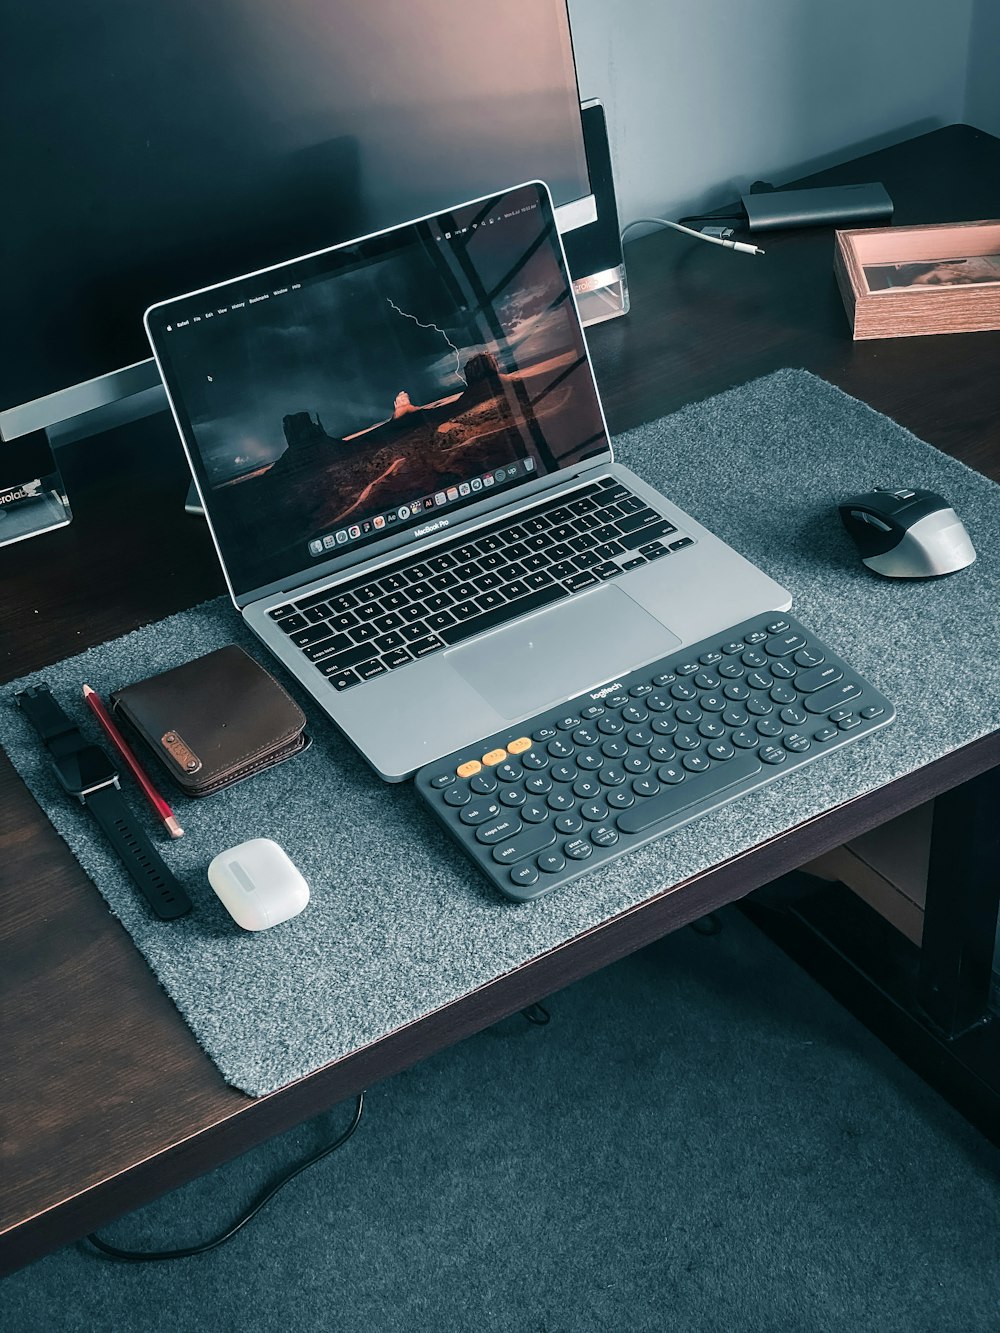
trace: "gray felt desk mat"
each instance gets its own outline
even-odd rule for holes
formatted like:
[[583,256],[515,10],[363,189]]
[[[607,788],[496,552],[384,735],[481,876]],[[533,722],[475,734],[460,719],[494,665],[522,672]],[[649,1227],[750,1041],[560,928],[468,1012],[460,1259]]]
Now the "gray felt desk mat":
[[[58,791],[32,734],[4,688],[0,716],[0,740],[33,793],[101,890],[227,1082],[253,1095],[264,1094],[384,1036],[673,885],[849,798],[853,798],[1000,727],[1000,677],[996,650],[1000,488],[830,385],[802,371],[782,371],[619,437],[615,454],[794,592],[793,611],[884,691],[897,705],[897,722],[530,905],[502,900],[418,806],[410,786],[381,784],[313,706],[306,704],[313,747],[293,761],[201,802],[173,800],[186,837],[171,843],[149,817],[154,837],[196,904],[191,917],[163,924],[148,914],[87,815]],[[972,568],[944,580],[908,583],[884,581],[863,569],[834,511],[837,499],[873,484],[924,484],[945,494],[965,521],[980,556]],[[96,648],[30,678],[44,678],[87,733],[97,733],[79,695],[85,680],[102,694],[235,640],[268,660],[223,598]],[[234,926],[206,882],[207,863],[219,850],[255,836],[272,836],[285,847],[312,887],[312,901],[299,918],[257,935]],[[129,783],[128,799],[136,811],[147,809]]]

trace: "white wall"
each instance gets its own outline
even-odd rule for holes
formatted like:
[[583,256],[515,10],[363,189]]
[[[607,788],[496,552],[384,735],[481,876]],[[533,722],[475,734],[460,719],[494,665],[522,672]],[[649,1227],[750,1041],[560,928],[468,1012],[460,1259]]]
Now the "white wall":
[[1000,136],[1000,4],[995,0],[974,0],[970,37],[965,119],[971,124],[994,135]]
[[[670,217],[730,202],[758,177],[779,184],[809,171],[965,118],[973,10],[977,23],[995,32],[1000,22],[999,0],[713,0],[568,0],[582,97],[599,97],[606,105],[622,222],[649,213]],[[998,115],[995,90],[1000,78],[994,53],[976,52],[976,104],[991,100]]]

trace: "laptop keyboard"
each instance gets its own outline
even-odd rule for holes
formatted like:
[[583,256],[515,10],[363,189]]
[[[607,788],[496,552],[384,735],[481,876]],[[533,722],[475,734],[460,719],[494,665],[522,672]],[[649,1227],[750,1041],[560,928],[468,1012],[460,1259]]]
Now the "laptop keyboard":
[[341,691],[425,657],[688,546],[695,542],[614,478],[607,477],[559,497],[410,558],[381,568],[376,574],[348,581],[270,609],[268,613],[296,647]]
[[417,794],[488,878],[503,894],[521,901],[533,899],[751,791],[891,722],[895,712],[889,701],[818,638],[787,615],[769,612],[646,666],[422,768],[415,777]]

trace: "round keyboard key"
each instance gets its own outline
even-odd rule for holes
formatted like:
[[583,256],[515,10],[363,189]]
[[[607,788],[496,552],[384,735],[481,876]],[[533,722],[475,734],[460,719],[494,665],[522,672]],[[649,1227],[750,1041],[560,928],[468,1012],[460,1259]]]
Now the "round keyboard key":
[[742,749],[753,749],[759,745],[759,736],[754,732],[747,728],[738,730],[731,735],[731,740],[734,745]]
[[658,741],[650,747],[648,754],[654,763],[662,763],[667,762],[675,758],[676,752],[672,744],[667,741]]
[[635,803],[635,797],[632,791],[627,787],[621,787],[615,789],[608,794],[607,801],[608,806],[613,809],[623,809],[627,808]]
[[595,745],[599,742],[600,737],[598,732],[593,728],[589,726],[581,726],[574,731],[572,737],[575,744],[588,747]]
[[796,690],[788,683],[779,681],[774,685],[770,691],[770,697],[776,703],[784,705],[790,704],[795,702],[797,698]]
[[644,797],[650,797],[658,794],[661,789],[659,782],[653,776],[644,776],[635,779],[632,784],[632,789],[636,795]]
[[571,741],[562,737],[558,737],[548,743],[546,748],[549,755],[557,759],[570,757],[574,754],[575,748]]
[[625,725],[618,716],[606,715],[598,721],[598,730],[605,735],[612,735],[621,734],[625,729]]
[[597,704],[591,704],[581,710],[581,717],[587,720],[593,720],[605,712],[603,705]]
[[675,711],[675,715],[678,721],[682,723],[691,724],[697,723],[702,717],[701,709],[694,703],[680,705]]
[[463,823],[474,826],[496,817],[502,811],[499,803],[484,797],[471,799],[469,804],[461,809],[459,817]]
[[532,739],[536,742],[543,743],[553,739],[559,733],[552,727],[542,727],[532,733]]
[[743,701],[750,697],[750,687],[744,681],[733,681],[724,686],[723,693],[727,699],[737,701]]
[[489,795],[496,791],[498,784],[496,778],[492,772],[484,771],[472,777],[469,781],[470,792],[481,795]]
[[677,724],[675,719],[671,716],[661,716],[654,719],[651,725],[651,729],[658,735],[665,736],[671,736],[675,734],[677,730]]
[[663,712],[673,707],[673,701],[667,696],[659,692],[650,694],[646,699],[645,702],[647,708],[655,712]]
[[587,750],[576,755],[576,763],[580,769],[589,770],[595,770],[600,768],[604,761],[602,755],[592,750]]
[[758,716],[764,716],[774,711],[774,706],[768,697],[763,695],[757,694],[748,701],[746,706],[749,713]]
[[710,651],[700,655],[699,660],[703,665],[710,666],[721,662],[722,658],[722,653],[715,651]]
[[648,710],[644,706],[636,704],[631,704],[621,709],[621,716],[624,721],[629,724],[639,724],[648,720],[649,716]]
[[699,668],[698,662],[684,662],[677,665],[675,669],[678,676],[685,676],[695,674]]
[[567,856],[577,860],[583,860],[588,858],[593,854],[593,849],[590,843],[582,838],[574,838],[567,841],[564,845],[564,850]]
[[651,761],[644,752],[630,754],[624,759],[623,766],[629,774],[642,774],[648,772],[651,767]]
[[639,698],[649,694],[654,687],[648,683],[639,683],[632,686],[628,691],[630,696],[634,698]]
[[772,765],[779,765],[787,760],[787,755],[785,750],[769,744],[759,748],[758,754],[762,761]]
[[702,738],[695,733],[685,729],[686,730],[679,730],[674,738],[675,745],[678,749],[689,750],[694,750],[700,747],[702,743]]
[[761,736],[772,738],[782,735],[783,727],[779,720],[769,717],[763,717],[756,724],[756,729]]
[[517,786],[507,786],[500,788],[497,794],[501,804],[510,808],[516,808],[523,804],[526,798],[523,790]]
[[547,798],[547,804],[553,811],[562,812],[572,809],[575,803],[572,793],[564,790],[554,790]]
[[519,765],[508,761],[497,767],[495,771],[497,779],[502,783],[508,784],[518,782],[523,775],[523,771]]
[[538,770],[546,768],[549,764],[549,759],[545,754],[535,750],[531,750],[521,756],[521,761],[525,769]]
[[768,672],[760,671],[754,671],[749,673],[746,679],[747,684],[754,690],[769,690],[774,683],[773,679]]
[[557,720],[555,724],[558,730],[563,731],[571,731],[580,725],[583,720],[579,716],[567,715]]
[[608,707],[616,709],[621,708],[629,702],[629,697],[627,693],[623,692],[619,692],[607,697],[605,702]]
[[520,811],[521,817],[525,822],[536,824],[543,822],[549,818],[549,811],[546,805],[537,799],[526,800]]
[[558,815],[555,821],[555,827],[561,834],[570,834],[578,832],[583,828],[583,820],[577,812],[574,810]]
[[444,794],[444,799],[447,804],[454,807],[460,807],[468,804],[471,799],[471,795],[465,783],[460,786],[448,788]]
[[697,688],[692,684],[686,681],[679,681],[671,687],[670,692],[674,699],[683,702],[689,701],[697,697]]
[[673,673],[668,672],[664,673],[659,673],[652,678],[652,682],[654,686],[659,687],[670,685],[674,682],[675,678]]
[[439,789],[453,784],[456,780],[455,776],[450,773],[445,773],[437,776],[431,780],[431,786]]
[[806,712],[797,706],[787,706],[781,710],[780,715],[782,720],[786,725],[795,726],[800,726],[806,722],[807,718]]
[[814,734],[814,739],[819,742],[826,742],[830,740],[838,734],[836,727],[829,726],[825,726],[818,729]]
[[715,692],[711,692],[701,696],[700,703],[701,708],[706,712],[715,713],[721,713],[727,705],[727,700],[722,694]]
[[566,861],[564,856],[559,852],[555,850],[541,854],[537,859],[537,864],[539,869],[544,872],[550,874],[558,873],[564,869],[566,865]]
[[602,824],[591,829],[589,833],[590,840],[597,846],[604,847],[614,845],[619,839],[619,834],[616,828],[609,824]]
[[781,634],[791,629],[790,622],[784,619],[776,619],[768,624],[766,627],[768,634]]
[[578,770],[574,764],[564,762],[560,762],[552,765],[549,771],[550,776],[555,782],[562,783],[571,783],[578,777]]
[[714,690],[720,685],[720,677],[711,672],[705,671],[701,671],[695,675],[694,682],[700,689],[707,690]]
[[657,771],[657,775],[661,783],[668,785],[677,785],[685,780],[686,775],[682,767],[678,764],[667,764],[661,766]]
[[757,648],[752,647],[745,650],[741,659],[747,667],[756,668],[764,667],[767,663],[767,657],[765,653]]
[[698,731],[700,735],[707,739],[718,739],[726,736],[727,732],[726,726],[716,718],[707,718],[698,724]]
[[802,667],[810,668],[822,664],[825,659],[824,654],[817,649],[810,647],[806,647],[795,653],[794,660],[796,664]]
[[774,677],[786,680],[794,678],[798,674],[796,668],[784,660],[778,659],[770,663],[769,669]]
[[693,773],[702,772],[707,770],[712,766],[710,761],[704,754],[688,753],[682,760],[683,766]]
[[811,747],[811,743],[808,737],[801,733],[796,732],[785,736],[783,743],[785,748],[795,753],[800,753],[806,751]]
[[724,655],[729,656],[736,654],[740,654],[743,650],[745,645],[740,641],[728,641],[722,644],[720,650]]
[[586,803],[580,807],[580,814],[589,822],[598,822],[604,819],[608,813],[608,806],[601,800],[595,800]]
[[608,787],[617,786],[621,784],[625,781],[626,774],[623,768],[616,764],[607,764],[600,771],[600,780],[603,786]]
[[746,674],[746,670],[740,661],[735,660],[726,662],[720,666],[719,671],[720,676],[730,679],[738,679],[742,677]]
[[601,747],[602,754],[607,758],[615,759],[622,758],[629,753],[629,747],[626,738],[618,738],[616,739],[610,739],[604,742]]
[[646,748],[651,744],[654,738],[653,732],[647,727],[641,726],[629,728],[626,734],[626,738],[630,746],[640,748]]
[[579,778],[574,784],[572,789],[575,795],[581,800],[587,800],[595,798],[600,795],[601,789],[600,783],[594,778],[584,776]]
[[737,728],[746,725],[749,719],[749,715],[741,705],[733,704],[728,707],[722,715],[722,719],[728,727]]
[[726,740],[714,741],[706,747],[706,753],[713,759],[719,761],[724,761],[732,758],[736,752],[734,747]]
[[515,868],[510,871],[510,879],[513,884],[519,887],[530,887],[539,881],[539,871],[533,864],[529,863]]
[[548,773],[536,773],[526,779],[524,784],[526,791],[534,795],[542,795],[548,793],[552,788],[552,781]]
[[760,644],[765,641],[768,636],[766,632],[762,630],[756,630],[748,633],[744,636],[744,643],[751,646]]

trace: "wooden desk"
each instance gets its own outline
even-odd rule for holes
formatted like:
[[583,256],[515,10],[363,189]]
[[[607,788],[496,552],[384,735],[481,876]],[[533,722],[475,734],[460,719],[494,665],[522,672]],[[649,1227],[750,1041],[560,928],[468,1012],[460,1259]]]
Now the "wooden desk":
[[[883,821],[1000,765],[1000,734],[994,734],[860,800],[848,803],[642,905],[396,1034],[256,1102],[226,1086],[76,862],[0,755],[0,977],[3,989],[3,1052],[0,1271],[25,1263],[613,960],[749,892]],[[591,345],[612,431],[621,430],[782,366],[805,366],[887,413],[944,450],[1000,480],[1000,333],[854,344],[834,282],[829,228],[768,236],[765,259],[730,254],[665,233],[641,239],[627,248],[633,314],[590,331]],[[13,678],[224,591],[204,524],[181,511],[188,478],[171,422],[164,414],[65,449],[60,455],[75,514],[68,529],[0,551],[5,607],[1,646],[3,679]],[[956,126],[821,174],[828,183],[881,179],[893,197],[899,224],[1000,216],[1000,140]]]

